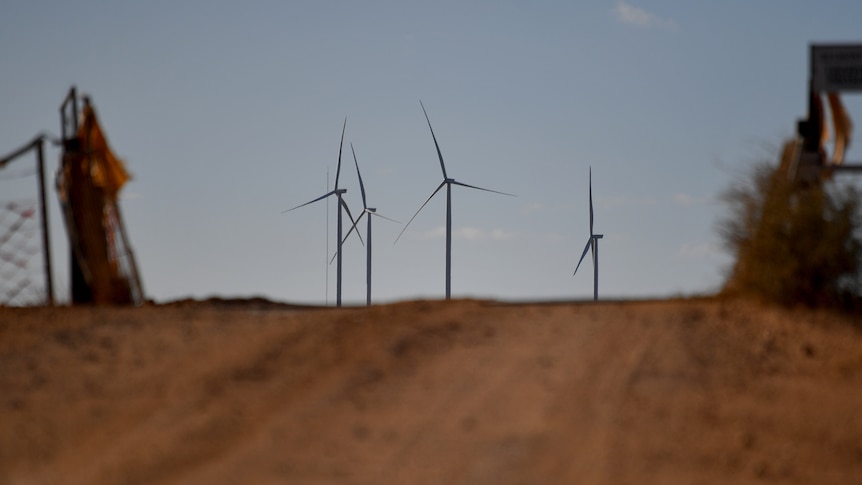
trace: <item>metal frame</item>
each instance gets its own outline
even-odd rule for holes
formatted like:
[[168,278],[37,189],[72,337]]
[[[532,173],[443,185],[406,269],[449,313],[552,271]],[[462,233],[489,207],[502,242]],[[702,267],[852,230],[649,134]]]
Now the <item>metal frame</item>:
[[40,214],[42,221],[42,233],[43,255],[47,298],[49,306],[55,306],[54,295],[52,269],[52,263],[49,226],[45,184],[44,153],[44,143],[47,137],[43,134],[39,134],[32,141],[15,151],[0,159],[0,168],[4,167],[15,159],[26,154],[32,150],[36,150],[36,157],[39,199],[40,207]]
[[[94,298],[101,298],[106,295],[94,296],[93,291],[93,276],[81,248],[81,236],[88,237],[87,233],[77,234],[76,221],[84,219],[79,212],[89,210],[84,206],[77,206],[83,201],[79,200],[74,207],[70,201],[62,204],[70,246],[70,276],[71,298],[73,304],[83,303],[87,304],[97,302]],[[61,170],[67,171],[73,168],[72,172],[81,176],[81,168],[73,164],[81,160],[88,160],[88,145],[78,136],[80,115],[77,89],[73,85],[59,107],[63,153]],[[145,298],[141,280],[117,201],[112,199],[110,205],[114,214],[113,223],[104,229],[116,232],[115,244],[121,244],[122,248],[116,246],[117,254],[118,275],[127,280],[129,286],[131,303],[137,305],[143,303]],[[83,96],[83,108],[86,109],[90,102],[87,97]],[[71,200],[72,187],[66,187],[67,195]],[[83,197],[90,202],[90,194]],[[107,206],[103,205],[103,212]]]
[[[862,52],[862,44],[810,44],[809,49],[809,113],[807,119],[799,122],[801,127],[803,123],[810,125],[813,121],[812,117],[816,115],[822,116],[822,109],[817,109],[815,97],[827,92],[821,87],[818,82],[819,76],[818,66],[815,65],[817,59],[831,51],[836,53],[849,52],[853,54],[853,62],[859,62],[859,57]],[[821,158],[816,166],[819,171],[829,176],[835,173],[847,173],[862,172],[862,162],[853,162],[849,163],[843,162],[839,164],[825,163],[826,161]],[[847,87],[833,93],[862,91],[862,88],[854,87]],[[857,68],[862,70],[862,65]],[[823,123],[822,118],[818,123]]]

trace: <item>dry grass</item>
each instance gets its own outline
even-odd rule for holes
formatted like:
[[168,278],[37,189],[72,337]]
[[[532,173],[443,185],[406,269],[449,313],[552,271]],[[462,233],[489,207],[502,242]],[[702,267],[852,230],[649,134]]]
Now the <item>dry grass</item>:
[[729,208],[729,215],[721,224],[720,231],[726,245],[736,256],[735,265],[725,287],[725,293],[752,296],[786,305],[802,304],[809,306],[859,308],[862,285],[862,220],[860,216],[860,195],[853,187],[839,185],[830,180],[804,185],[793,180],[789,173],[794,157],[793,142],[787,142],[778,165],[766,163],[755,165],[747,178],[736,182],[723,196]]

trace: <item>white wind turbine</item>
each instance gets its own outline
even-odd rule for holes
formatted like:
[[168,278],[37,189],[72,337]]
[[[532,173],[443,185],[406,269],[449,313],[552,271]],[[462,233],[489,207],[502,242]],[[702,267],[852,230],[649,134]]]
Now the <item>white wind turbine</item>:
[[450,299],[451,295],[451,247],[452,225],[451,200],[451,191],[452,185],[456,185],[509,196],[515,195],[466,184],[457,181],[453,178],[448,177],[442,155],[425,108],[420,99],[420,104],[432,135],[443,174],[443,180],[435,190],[421,206],[402,230],[395,242],[397,242],[412,221],[425,206],[445,185],[447,189],[446,236],[446,299]]
[[604,237],[602,234],[595,234],[593,229],[594,221],[591,182],[591,168],[590,166],[589,185],[589,198],[590,220],[590,236],[579,261],[573,274],[573,277],[577,272],[578,268],[589,250],[591,249],[594,269],[594,300],[598,300],[598,240]]
[[363,216],[368,215],[367,220],[367,243],[366,248],[367,256],[366,287],[367,285],[366,297],[367,305],[371,305],[372,271],[372,215],[394,222],[399,222],[377,213],[375,208],[367,207],[366,195],[354,148],[351,142],[351,148],[356,168],[359,181],[363,205],[363,211],[353,224],[344,239],[346,240],[350,234],[357,226]]
[[338,242],[337,243],[338,248],[337,257],[337,281],[336,304],[339,308],[341,304],[342,270],[341,245],[342,247],[342,208],[346,211],[351,221],[355,223],[349,208],[343,199],[343,195],[348,191],[338,187],[341,163],[344,134],[346,129],[346,117],[344,122],[339,150],[335,183],[333,190],[315,199],[300,205],[281,212],[283,213],[288,212],[313,203],[333,195],[337,196],[338,202],[337,231]]

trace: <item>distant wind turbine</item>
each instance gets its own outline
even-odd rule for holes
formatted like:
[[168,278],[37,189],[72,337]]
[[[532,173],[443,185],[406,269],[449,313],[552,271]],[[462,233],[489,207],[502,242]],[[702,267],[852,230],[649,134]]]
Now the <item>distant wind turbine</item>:
[[346,128],[346,118],[345,118],[340,142],[334,189],[326,194],[308,202],[281,212],[283,213],[288,212],[313,203],[333,195],[337,196],[338,202],[337,231],[337,277],[336,306],[341,307],[342,269],[342,260],[341,256],[342,238],[342,208],[346,211],[351,221],[355,223],[348,207],[342,196],[348,191],[345,189],[340,189],[338,185],[339,181],[342,153],[344,135]]
[[420,99],[420,104],[432,135],[443,174],[443,181],[420,207],[401,232],[395,241],[396,243],[412,221],[425,206],[445,185],[447,189],[446,237],[446,299],[450,299],[451,295],[451,247],[452,225],[451,200],[451,191],[452,185],[457,185],[469,188],[510,196],[515,195],[461,183],[448,177],[441,151],[426,111]]
[[589,183],[589,199],[590,221],[590,236],[579,261],[573,274],[574,277],[588,250],[591,249],[594,269],[594,300],[598,300],[598,240],[603,238],[603,234],[594,234],[594,220],[591,183],[591,168],[590,166]]
[[351,142],[351,148],[356,168],[359,181],[363,205],[363,211],[353,224],[351,228],[344,238],[346,240],[357,226],[363,216],[368,215],[367,222],[367,243],[366,248],[367,256],[366,287],[367,285],[366,297],[367,305],[371,305],[372,271],[372,215],[394,222],[399,222],[377,213],[375,208],[371,208],[367,206],[366,195],[354,148]]

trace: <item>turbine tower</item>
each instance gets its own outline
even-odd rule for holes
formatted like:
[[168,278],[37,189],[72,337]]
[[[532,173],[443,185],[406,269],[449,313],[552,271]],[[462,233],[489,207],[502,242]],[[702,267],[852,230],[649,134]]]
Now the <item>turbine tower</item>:
[[399,222],[377,213],[375,208],[371,208],[367,206],[366,195],[354,148],[351,142],[351,148],[357,172],[361,193],[363,205],[363,211],[353,224],[351,228],[345,236],[345,240],[349,237],[352,231],[356,229],[363,216],[368,215],[367,220],[367,243],[366,248],[367,256],[366,287],[367,285],[366,298],[366,302],[369,307],[371,304],[372,272],[372,215],[394,222]]
[[396,243],[412,221],[425,206],[445,185],[447,190],[446,229],[446,299],[450,299],[451,295],[451,247],[452,225],[451,200],[451,193],[452,185],[457,185],[465,187],[510,196],[515,195],[483,188],[459,182],[452,178],[448,177],[441,151],[426,111],[420,99],[420,104],[431,132],[439,160],[443,175],[443,180],[434,191],[419,208],[395,240]]
[[342,237],[342,209],[346,211],[351,221],[355,222],[346,203],[343,199],[343,195],[348,191],[338,187],[340,171],[344,135],[346,128],[346,118],[345,118],[340,142],[334,189],[320,197],[300,205],[281,212],[283,213],[288,212],[324,199],[332,195],[336,196],[338,200],[337,231],[337,236],[338,240],[337,245],[337,279],[336,306],[341,307],[342,269],[342,259],[341,255]]
[[598,297],[598,240],[603,238],[603,234],[594,234],[594,221],[591,184],[591,168],[590,166],[589,185],[589,199],[590,221],[590,236],[579,261],[573,274],[573,277],[577,272],[578,268],[586,255],[588,250],[591,250],[594,269],[594,300],[597,301]]

